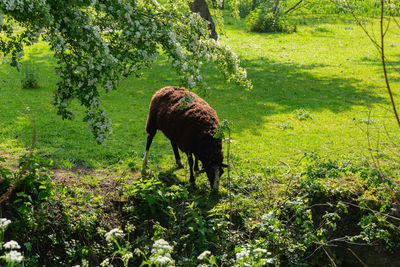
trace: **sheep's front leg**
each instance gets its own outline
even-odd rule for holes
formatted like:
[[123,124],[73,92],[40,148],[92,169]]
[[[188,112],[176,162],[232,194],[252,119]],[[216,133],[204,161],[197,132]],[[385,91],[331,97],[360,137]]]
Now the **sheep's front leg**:
[[146,148],[145,155],[143,161],[143,168],[144,170],[147,166],[148,162],[148,155],[149,149],[152,143],[152,141],[154,137],[155,134],[149,134],[147,138]]
[[193,185],[195,185],[195,179],[193,169],[193,164],[194,164],[193,160],[192,153],[188,152],[190,153],[187,153],[188,161],[189,161],[190,177],[190,183]]
[[172,141],[171,142],[171,143],[174,153],[176,161],[176,163],[179,169],[180,168],[184,168],[184,166],[181,160],[178,148],[176,144]]

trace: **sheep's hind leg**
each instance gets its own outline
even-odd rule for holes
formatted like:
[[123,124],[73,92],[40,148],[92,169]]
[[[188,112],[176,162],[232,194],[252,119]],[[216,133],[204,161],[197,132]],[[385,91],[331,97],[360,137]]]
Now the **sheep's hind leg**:
[[144,170],[147,166],[148,162],[148,155],[149,149],[152,143],[152,141],[154,137],[155,134],[149,134],[147,138],[146,148],[145,155],[143,161],[143,168]]
[[188,161],[189,161],[190,177],[190,182],[194,187],[195,185],[195,179],[193,169],[193,164],[194,164],[193,160],[192,153],[188,152],[190,153],[187,153]]
[[184,166],[181,160],[181,159],[177,145],[173,142],[171,140],[171,143],[174,153],[176,161],[177,167],[180,168],[184,168]]

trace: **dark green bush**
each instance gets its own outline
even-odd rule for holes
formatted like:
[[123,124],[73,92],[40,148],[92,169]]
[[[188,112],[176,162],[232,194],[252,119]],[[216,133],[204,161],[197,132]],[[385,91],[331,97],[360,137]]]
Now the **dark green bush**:
[[254,32],[280,32],[291,33],[296,31],[296,26],[292,25],[287,19],[283,17],[283,15],[278,12],[274,14],[269,7],[265,4],[260,6],[250,13],[246,19],[246,22],[248,30]]
[[242,18],[244,18],[249,15],[252,10],[252,0],[240,0],[237,5],[237,7],[239,12],[239,16]]

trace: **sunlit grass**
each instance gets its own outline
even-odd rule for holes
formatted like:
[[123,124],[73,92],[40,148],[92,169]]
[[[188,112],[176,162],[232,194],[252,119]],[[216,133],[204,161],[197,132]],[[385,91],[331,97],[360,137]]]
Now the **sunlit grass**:
[[[214,67],[205,65],[205,79],[211,88],[203,97],[216,109],[220,119],[226,119],[233,123],[233,134],[232,153],[243,162],[243,167],[276,166],[282,161],[293,165],[308,151],[331,157],[362,158],[361,149],[367,147],[366,136],[360,129],[366,126],[365,121],[371,120],[375,128],[385,124],[389,132],[396,130],[383,82],[379,58],[374,47],[350,17],[320,16],[311,16],[307,18],[292,17],[299,22],[297,34],[256,34],[246,32],[243,22],[235,22],[229,18],[226,22],[226,34],[220,41],[227,44],[239,55],[254,85],[254,90],[247,91],[234,85],[225,83]],[[73,106],[76,116],[74,121],[64,121],[56,115],[56,110],[51,104],[53,91],[56,86],[55,61],[44,42],[27,49],[25,60],[38,64],[40,89],[21,89],[21,74],[9,67],[5,60],[0,66],[0,151],[18,151],[30,145],[32,133],[31,125],[25,111],[25,106],[29,106],[36,120],[38,133],[37,152],[44,156],[53,158],[57,166],[70,168],[74,166],[103,167],[115,164],[129,164],[140,167],[146,138],[145,127],[149,103],[153,92],[165,86],[178,84],[177,77],[164,58],[160,58],[155,66],[141,78],[131,77],[121,82],[118,90],[103,95],[103,104],[113,122],[113,134],[104,145],[97,145],[82,118],[82,108],[75,102]],[[167,168],[174,163],[172,150],[167,139],[160,132],[154,140],[151,150],[150,162],[157,167]],[[397,64],[400,37],[391,35],[389,56]],[[298,117],[298,111],[308,113],[310,118],[303,120]],[[400,88],[396,79],[393,88]]]

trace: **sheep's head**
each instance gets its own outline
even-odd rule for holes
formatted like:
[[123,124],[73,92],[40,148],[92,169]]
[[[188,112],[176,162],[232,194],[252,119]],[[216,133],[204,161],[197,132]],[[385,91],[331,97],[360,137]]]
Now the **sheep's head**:
[[220,182],[220,178],[224,172],[223,168],[228,166],[223,163],[222,140],[218,138],[214,138],[211,134],[207,134],[209,135],[204,135],[199,143],[199,149],[200,153],[198,155],[201,161],[204,169],[200,172],[206,172],[208,179],[210,183],[210,187],[214,190],[218,190]]
[[227,165],[222,163],[223,159],[223,155],[222,150],[218,150],[211,154],[209,154],[208,160],[203,161],[203,171],[206,172],[210,185],[213,190],[218,190],[220,182],[220,178],[223,174],[224,172],[223,168],[228,166]]
[[223,167],[227,167],[226,166],[225,164],[221,164],[220,166],[213,166],[205,167],[205,171],[209,180],[211,188],[214,190],[219,190],[220,178],[224,172]]

